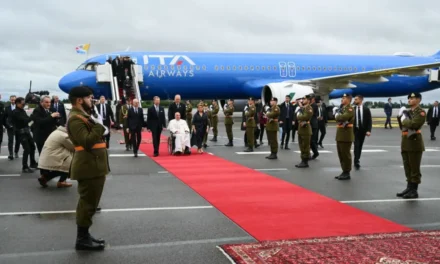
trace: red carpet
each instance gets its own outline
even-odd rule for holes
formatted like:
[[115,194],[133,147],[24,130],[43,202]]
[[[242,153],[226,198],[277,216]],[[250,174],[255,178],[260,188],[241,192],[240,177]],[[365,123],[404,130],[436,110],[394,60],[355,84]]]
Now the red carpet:
[[237,245],[224,245],[218,247],[225,252],[235,263],[246,264],[264,264],[269,263],[273,264],[300,263],[306,263],[339,264],[343,263],[370,264],[388,263],[389,264],[407,264],[440,263],[440,231],[429,231],[427,232],[411,232],[384,234],[356,236],[322,238],[312,239],[276,241],[271,241],[260,243],[253,243]]
[[[314,237],[334,236],[409,231],[411,229],[331,199],[303,188],[252,169],[206,153],[199,155],[194,148],[190,156],[172,156],[168,154],[166,143],[161,143],[159,157],[151,157],[154,161],[174,175],[190,187],[225,215],[259,241]],[[153,156],[153,144],[142,144],[139,149],[149,156]],[[143,139],[151,139],[151,134],[143,133]]]

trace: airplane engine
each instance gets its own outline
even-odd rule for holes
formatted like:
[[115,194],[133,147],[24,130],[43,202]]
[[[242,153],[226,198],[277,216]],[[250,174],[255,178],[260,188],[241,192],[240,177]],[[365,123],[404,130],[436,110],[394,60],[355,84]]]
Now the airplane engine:
[[[245,109],[244,108],[248,101],[247,99],[242,99],[238,100],[234,100],[234,112],[241,112]],[[227,100],[219,100],[218,103],[219,107],[220,105],[222,109],[227,102]]]
[[313,93],[313,90],[311,86],[297,84],[291,83],[269,83],[263,87],[261,96],[263,105],[270,102],[272,97],[276,97],[279,103],[283,102],[286,95],[290,95],[292,100],[292,101],[311,93]]

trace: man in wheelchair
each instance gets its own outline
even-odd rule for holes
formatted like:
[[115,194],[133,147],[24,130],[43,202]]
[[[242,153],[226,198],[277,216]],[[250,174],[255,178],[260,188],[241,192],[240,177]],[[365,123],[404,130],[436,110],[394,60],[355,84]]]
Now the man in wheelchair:
[[167,128],[170,132],[170,142],[169,140],[171,154],[180,154],[184,151],[184,154],[191,154],[190,134],[190,130],[185,120],[182,120],[179,112],[175,112],[175,119],[170,121]]

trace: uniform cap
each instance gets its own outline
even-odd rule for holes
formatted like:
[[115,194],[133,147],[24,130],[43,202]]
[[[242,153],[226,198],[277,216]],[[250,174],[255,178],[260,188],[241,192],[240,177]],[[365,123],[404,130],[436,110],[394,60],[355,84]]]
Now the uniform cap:
[[421,100],[422,96],[421,94],[416,92],[417,93],[412,93],[408,95],[408,99],[412,97],[419,98],[420,98]]
[[78,86],[80,87],[76,87],[72,88],[70,92],[69,93],[69,97],[73,97],[80,98],[89,96],[93,94],[93,89],[85,86]]
[[254,97],[253,98],[252,96],[247,99],[249,100],[255,100]]
[[278,99],[276,97],[272,97],[271,100],[272,101],[276,101],[277,103]]
[[352,95],[350,94],[344,93],[342,97],[352,97]]
[[311,96],[308,98],[315,98],[315,94],[312,93],[308,95]]
[[308,94],[306,95],[305,96],[306,99],[311,99],[311,97],[312,99],[311,94]]

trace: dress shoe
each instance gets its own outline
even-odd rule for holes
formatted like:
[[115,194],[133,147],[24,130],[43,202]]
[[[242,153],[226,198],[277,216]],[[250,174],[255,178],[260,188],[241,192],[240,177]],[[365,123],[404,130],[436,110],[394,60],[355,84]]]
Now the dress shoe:
[[[153,153],[155,154],[152,156],[156,157],[160,155],[158,153]],[[136,156],[137,156],[137,155],[136,154]]]
[[397,197],[402,197],[407,193],[410,191],[410,183],[408,183],[406,189],[405,189],[402,191],[396,194]]
[[28,167],[24,168],[22,170],[23,173],[33,173],[33,170]]
[[38,177],[38,180],[41,186],[45,188],[48,187],[47,182],[48,181],[44,178],[43,174],[42,177],[41,175],[39,179]]
[[91,237],[86,237],[82,238],[77,238],[75,248],[77,250],[89,250],[94,251],[103,250],[105,247],[106,246],[102,243],[98,243],[94,241],[93,241]]
[[217,137],[215,136],[209,141],[216,142],[217,142]]
[[320,144],[317,144],[322,148],[324,148],[321,142]]
[[226,144],[224,145],[226,146],[233,146],[233,145],[232,141],[230,141]]
[[38,163],[34,162],[36,163],[32,163],[30,166],[30,168],[37,169],[38,169]]
[[314,160],[320,155],[318,154],[314,154],[311,158],[310,156],[310,160]]
[[408,188],[409,186],[409,191],[405,193],[402,197],[402,198],[407,199],[415,199],[419,197],[417,189],[418,189],[418,184],[416,183],[409,183]]
[[18,153],[15,153],[15,158],[18,159],[19,157]]
[[357,164],[354,164],[355,169],[357,170],[361,169],[359,168],[361,167],[359,163],[355,163]]
[[57,188],[67,188],[72,186],[72,184],[70,183],[68,183],[64,181],[65,182],[57,182]]
[[290,150],[290,149],[287,145],[283,148],[286,150]]
[[14,159],[13,155],[9,155],[8,158],[9,160],[13,160]]

